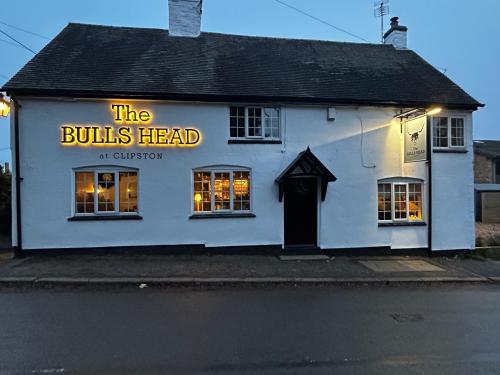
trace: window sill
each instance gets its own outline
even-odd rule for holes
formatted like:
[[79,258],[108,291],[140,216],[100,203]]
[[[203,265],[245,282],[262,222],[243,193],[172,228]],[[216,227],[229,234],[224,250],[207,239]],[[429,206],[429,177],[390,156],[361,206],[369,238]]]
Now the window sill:
[[412,222],[379,222],[378,225],[380,227],[388,227],[407,226],[425,226],[427,225],[426,222],[419,221],[416,221]]
[[138,215],[91,215],[87,216],[75,216],[68,218],[68,221],[98,221],[119,220],[142,220],[143,218],[142,216]]
[[205,214],[194,214],[189,217],[189,219],[208,219],[227,218],[252,218],[256,217],[256,215],[252,213],[209,213]]
[[227,144],[280,144],[283,142],[280,140],[275,140],[257,139],[229,139]]
[[433,149],[433,152],[436,153],[468,153],[468,150],[466,149],[460,149],[462,148],[454,149],[441,149],[437,148],[439,149]]

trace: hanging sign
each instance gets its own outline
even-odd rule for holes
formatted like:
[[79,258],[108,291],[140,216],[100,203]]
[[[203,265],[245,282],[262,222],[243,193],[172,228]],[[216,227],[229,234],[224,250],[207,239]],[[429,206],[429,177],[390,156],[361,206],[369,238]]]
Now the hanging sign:
[[414,162],[427,160],[427,133],[426,128],[427,116],[420,116],[418,118],[407,120],[404,127],[404,162]]
[[197,147],[201,142],[201,133],[198,129],[192,128],[186,128],[175,126],[170,127],[151,125],[153,118],[153,113],[145,109],[139,110],[134,109],[132,105],[119,103],[121,104],[111,104],[111,109],[113,120],[113,124],[100,125],[94,124],[65,124],[60,127],[60,143],[64,146],[90,146],[113,147],[129,147],[133,146],[148,147]]

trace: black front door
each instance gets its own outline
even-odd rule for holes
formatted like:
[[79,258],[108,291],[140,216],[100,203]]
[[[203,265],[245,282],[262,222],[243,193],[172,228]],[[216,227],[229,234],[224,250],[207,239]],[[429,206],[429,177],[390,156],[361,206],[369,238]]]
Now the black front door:
[[285,246],[292,246],[317,247],[317,182],[316,178],[289,178],[284,185],[284,222]]

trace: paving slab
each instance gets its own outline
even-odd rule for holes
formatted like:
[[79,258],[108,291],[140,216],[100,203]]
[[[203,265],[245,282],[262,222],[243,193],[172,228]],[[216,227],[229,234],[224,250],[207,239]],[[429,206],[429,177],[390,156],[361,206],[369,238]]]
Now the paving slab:
[[375,272],[382,273],[405,272],[444,272],[445,269],[432,264],[428,261],[424,260],[420,260],[361,260],[358,262],[366,267]]

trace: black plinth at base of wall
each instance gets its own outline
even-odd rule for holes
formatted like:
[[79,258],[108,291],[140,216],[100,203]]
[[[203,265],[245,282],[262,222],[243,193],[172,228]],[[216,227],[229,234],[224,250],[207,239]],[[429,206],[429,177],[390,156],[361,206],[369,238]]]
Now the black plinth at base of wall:
[[426,257],[433,256],[451,256],[471,254],[471,250],[462,249],[454,250],[445,250],[429,252],[427,248],[407,249],[391,249],[388,247],[374,247],[337,249],[305,248],[287,248],[283,249],[281,244],[269,245],[247,246],[207,247],[203,245],[191,244],[193,245],[170,245],[148,246],[95,247],[91,248],[69,248],[37,249],[23,250],[23,255],[40,255],[44,256],[59,255],[83,254],[110,255],[125,254],[140,255],[155,254],[168,256],[179,255],[242,255],[269,256],[292,255],[325,255],[334,257],[337,256],[350,256],[354,257],[361,256],[422,256]]

